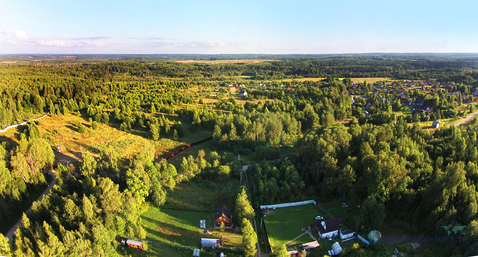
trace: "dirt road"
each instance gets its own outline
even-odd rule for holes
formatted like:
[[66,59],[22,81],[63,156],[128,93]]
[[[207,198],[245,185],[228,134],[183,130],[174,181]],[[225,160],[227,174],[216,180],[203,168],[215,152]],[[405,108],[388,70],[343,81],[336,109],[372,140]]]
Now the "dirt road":
[[457,127],[471,120],[472,119],[477,115],[478,115],[478,111],[465,118],[453,125],[456,127]]
[[[43,195],[40,195],[36,201],[41,201],[44,196],[44,195],[48,194],[55,184],[56,182],[56,178],[53,171],[50,171],[49,173],[52,177],[53,178],[49,185],[48,186],[42,194]],[[15,232],[19,226],[23,226],[22,225],[21,217],[16,224],[9,230],[5,236],[6,237],[9,239],[9,242],[12,242],[12,238]],[[31,211],[31,205],[27,211],[26,210],[27,213]]]

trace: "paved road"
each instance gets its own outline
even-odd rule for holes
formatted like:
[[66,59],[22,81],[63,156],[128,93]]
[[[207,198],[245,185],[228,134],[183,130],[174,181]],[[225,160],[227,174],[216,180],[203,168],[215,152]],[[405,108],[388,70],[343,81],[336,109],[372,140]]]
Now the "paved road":
[[[43,193],[38,198],[36,201],[41,201],[44,196],[44,195],[48,194],[55,184],[56,182],[56,178],[53,171],[50,171],[49,173],[52,177],[53,179]],[[21,217],[16,224],[9,230],[5,236],[6,237],[9,239],[9,242],[12,242],[12,238],[15,232],[19,226],[22,226],[22,221]],[[26,210],[27,213],[31,211],[31,205],[27,211]]]
[[478,115],[478,111],[463,119],[454,125],[456,127],[457,127],[467,122],[472,119],[476,116]]

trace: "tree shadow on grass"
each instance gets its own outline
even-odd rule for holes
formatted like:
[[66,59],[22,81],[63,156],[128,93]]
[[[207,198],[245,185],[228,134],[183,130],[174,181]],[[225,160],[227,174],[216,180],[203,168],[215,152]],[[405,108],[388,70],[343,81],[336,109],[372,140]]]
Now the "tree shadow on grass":
[[0,135],[0,143],[6,142],[4,147],[5,147],[7,151],[14,149],[17,145],[18,147],[18,143],[11,138],[3,135]]

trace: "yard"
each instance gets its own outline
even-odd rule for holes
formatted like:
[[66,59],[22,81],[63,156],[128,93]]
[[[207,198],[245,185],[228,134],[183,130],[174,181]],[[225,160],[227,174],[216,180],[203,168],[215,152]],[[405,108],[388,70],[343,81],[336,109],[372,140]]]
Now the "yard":
[[[142,215],[142,222],[147,232],[146,240],[156,243],[165,244],[176,246],[189,246],[196,247],[200,245],[200,238],[216,238],[220,239],[223,237],[227,238],[225,246],[239,246],[241,241],[236,239],[241,235],[227,230],[225,232],[215,231],[213,228],[213,212],[203,212],[179,210],[163,209],[160,210],[154,207],[149,207],[147,212]],[[199,227],[200,220],[206,220],[206,226],[208,231],[212,233],[211,235],[206,235],[204,230]]]
[[[315,221],[315,216],[323,216],[329,219],[329,217],[326,213],[319,210],[315,205],[310,204],[301,206],[282,208],[277,208],[263,218],[271,246],[272,251],[273,250],[284,244],[288,243],[287,246],[295,246],[309,242],[314,241],[309,235],[302,230],[302,228],[307,227]],[[317,234],[315,233],[312,235],[317,239]]]

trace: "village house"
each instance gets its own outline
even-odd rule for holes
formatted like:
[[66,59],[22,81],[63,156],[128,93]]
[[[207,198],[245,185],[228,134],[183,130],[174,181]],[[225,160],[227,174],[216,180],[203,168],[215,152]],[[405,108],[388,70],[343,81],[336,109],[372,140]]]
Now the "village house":
[[231,84],[230,86],[229,84],[229,91],[233,92],[237,91],[238,88]]
[[336,218],[333,218],[328,220],[322,221],[317,221],[311,225],[312,229],[314,226],[317,230],[318,234],[320,238],[329,238],[340,235],[339,234],[340,226],[340,219]]
[[215,222],[214,223],[215,229],[219,229],[221,225],[221,222],[224,223],[226,229],[232,229],[232,217],[231,212],[224,204],[215,209],[214,214],[214,218]]

